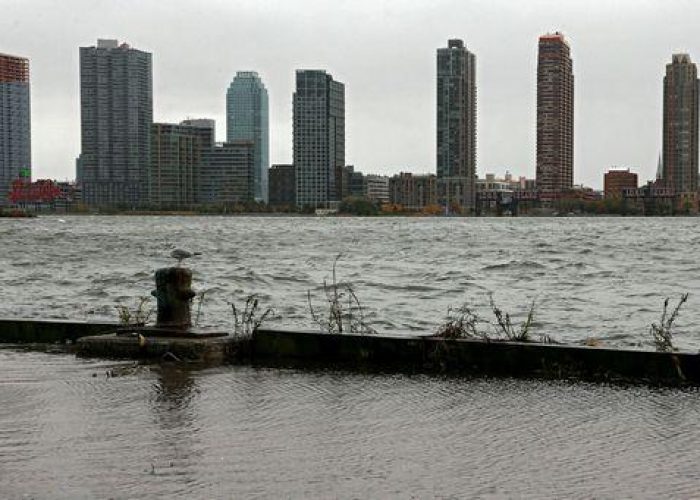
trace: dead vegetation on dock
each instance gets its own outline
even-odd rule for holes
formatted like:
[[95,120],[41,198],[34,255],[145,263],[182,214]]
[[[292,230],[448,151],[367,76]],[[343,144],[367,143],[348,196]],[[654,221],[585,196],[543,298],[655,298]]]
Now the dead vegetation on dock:
[[155,312],[154,306],[150,305],[151,297],[145,296],[139,297],[137,305],[133,308],[125,305],[116,305],[114,306],[117,311],[119,321],[121,325],[128,326],[138,325],[139,326],[143,326],[148,323]]
[[662,352],[668,352],[677,351],[677,349],[673,344],[673,324],[679,315],[682,305],[688,300],[689,294],[685,293],[681,295],[678,303],[673,310],[670,315],[667,314],[670,297],[667,297],[664,302],[662,314],[658,324],[652,322],[649,332],[654,342],[657,351]]
[[256,294],[251,294],[246,297],[244,308],[237,308],[235,302],[229,301],[228,303],[231,307],[234,324],[234,336],[245,338],[250,338],[259,327],[274,314],[274,308],[268,307],[263,310],[260,305],[259,299]]
[[488,293],[489,303],[495,322],[491,322],[480,317],[470,305],[466,304],[456,308],[448,307],[446,320],[438,326],[433,336],[446,339],[472,338],[495,341],[538,342],[551,343],[555,342],[548,335],[540,335],[537,340],[532,337],[535,322],[536,300],[532,299],[526,318],[518,325],[513,323],[512,315],[497,305],[492,292]]
[[312,320],[320,327],[321,331],[333,334],[351,333],[364,334],[374,334],[378,333],[365,320],[364,309],[351,283],[347,282],[338,282],[336,270],[338,262],[343,254],[337,254],[332,265],[332,274],[330,283],[325,278],[322,285],[325,302],[318,310],[314,307],[311,290],[307,290],[307,301]]

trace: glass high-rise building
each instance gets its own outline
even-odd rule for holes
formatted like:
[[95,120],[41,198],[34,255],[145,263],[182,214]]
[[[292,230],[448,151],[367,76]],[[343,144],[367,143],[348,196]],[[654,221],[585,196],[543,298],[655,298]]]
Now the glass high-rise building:
[[663,136],[662,177],[665,186],[673,189],[676,194],[696,192],[698,187],[698,120],[699,90],[696,64],[692,62],[688,54],[673,54],[671,63],[666,65],[666,73],[663,83]]
[[148,205],[149,179],[151,140],[151,126],[153,121],[152,100],[152,67],[151,54],[135,49],[124,43],[119,44],[117,40],[98,40],[97,46],[80,47],[81,138],[81,154],[79,160],[78,181],[81,185],[85,204],[92,206],[118,206],[129,208]]
[[446,48],[438,48],[437,56],[437,173],[441,203],[447,207],[457,205],[462,212],[473,212],[475,199],[476,159],[476,69],[475,55],[466,49],[462,40],[450,39]]
[[258,74],[251,71],[239,71],[228,88],[226,102],[227,142],[240,141],[252,141],[254,149],[254,171],[253,179],[255,200],[267,203],[268,199],[269,138],[269,122],[268,93]]
[[299,207],[330,208],[337,203],[336,174],[345,164],[345,112],[344,85],[333,79],[331,75],[322,70],[296,70],[296,87],[293,97],[293,161],[296,173],[296,202]]
[[21,178],[27,182],[31,182],[31,132],[29,62],[26,58],[0,54],[0,206],[8,204],[8,195],[13,181]]
[[537,127],[536,150],[536,180],[537,188],[543,200],[555,198],[558,194],[573,188],[574,153],[573,149],[574,127],[574,78],[569,45],[561,33],[540,36],[538,47],[537,86]]

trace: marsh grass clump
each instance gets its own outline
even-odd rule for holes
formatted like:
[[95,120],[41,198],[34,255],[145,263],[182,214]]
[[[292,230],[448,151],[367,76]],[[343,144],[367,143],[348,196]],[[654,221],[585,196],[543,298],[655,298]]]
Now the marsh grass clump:
[[[495,324],[481,319],[474,310],[465,304],[458,308],[448,308],[446,321],[439,325],[434,336],[446,339],[473,338],[481,338],[485,340],[502,341],[556,343],[551,337],[545,334],[540,335],[538,339],[533,339],[532,332],[534,325],[536,301],[532,300],[526,319],[518,326],[514,325],[510,313],[504,311],[496,305],[493,294],[488,293],[491,311],[495,318]],[[490,333],[487,328],[480,329],[480,323],[495,327],[495,333]]]
[[448,307],[446,321],[437,327],[435,336],[447,339],[468,338],[482,337],[486,338],[484,334],[478,332],[477,325],[479,321],[478,315],[472,311],[470,307],[465,304],[457,308]]
[[667,297],[664,302],[663,309],[659,324],[652,323],[650,327],[650,334],[654,341],[657,351],[662,352],[669,352],[677,350],[673,344],[673,331],[672,333],[673,324],[677,318],[683,304],[687,301],[689,294],[684,293],[670,315],[667,315],[669,302],[670,298]]
[[136,307],[132,309],[128,306],[120,305],[115,305],[120,323],[125,326],[134,325],[145,325],[151,318],[155,310],[153,307],[148,305],[151,297],[145,296],[141,296]]
[[351,284],[344,282],[338,283],[336,272],[337,263],[343,254],[338,254],[333,263],[331,284],[324,278],[323,287],[324,296],[326,300],[327,312],[317,312],[313,305],[312,300],[311,290],[307,290],[307,297],[310,313],[313,320],[323,331],[335,334],[349,333],[370,334],[377,334],[375,330],[364,321],[364,310]]
[[258,298],[256,294],[247,295],[244,308],[242,310],[236,307],[235,302],[228,302],[232,309],[234,324],[234,335],[240,337],[251,337],[256,330],[268,319],[270,315],[274,315],[274,310],[270,307],[266,308],[260,315],[260,306]]
[[196,313],[195,322],[194,321],[195,326],[199,326],[199,325],[203,303],[206,301],[206,296],[210,289],[205,289],[198,293],[197,309]]
[[[525,342],[532,341],[530,334],[533,325],[536,306],[536,301],[533,299],[525,321],[517,329],[513,326],[509,312],[504,313],[496,304],[492,293],[489,293],[489,298],[490,306],[495,317],[498,327],[507,340],[514,341]],[[547,335],[541,338],[542,341],[552,341]]]

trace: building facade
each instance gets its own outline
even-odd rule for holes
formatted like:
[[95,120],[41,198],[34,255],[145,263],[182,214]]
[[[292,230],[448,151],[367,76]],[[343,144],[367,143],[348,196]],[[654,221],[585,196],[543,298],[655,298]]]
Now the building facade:
[[31,182],[31,134],[29,61],[25,58],[0,54],[0,207],[9,203],[9,194],[13,181],[20,179],[27,183]]
[[471,212],[474,208],[476,169],[476,70],[475,55],[466,49],[462,40],[453,39],[448,41],[448,47],[437,49],[437,176],[439,184],[441,204],[446,205],[459,205],[463,211]]
[[562,193],[573,188],[574,158],[574,76],[569,44],[560,32],[539,37],[538,50],[537,83],[536,182],[544,201],[557,197]]
[[606,199],[611,198],[615,198],[622,199],[624,190],[636,190],[638,187],[638,175],[630,171],[630,169],[612,169],[604,174],[604,196]]
[[254,145],[253,141],[234,141],[216,145],[212,148],[204,151],[201,176],[199,177],[197,202],[203,205],[230,206],[251,202],[255,200],[254,187],[254,172],[255,166]]
[[198,119],[189,118],[180,122],[180,125],[191,127],[195,127],[195,131],[199,135],[203,148],[210,148],[215,146],[215,120],[207,118],[196,118]]
[[365,197],[370,200],[377,203],[389,203],[390,199],[389,190],[389,176],[369,174],[364,176],[364,187]]
[[403,172],[393,176],[389,179],[389,193],[390,203],[397,205],[403,210],[414,211],[420,211],[429,206],[437,204],[437,187],[436,176],[431,174],[417,175]]
[[162,123],[154,123],[152,127],[151,166],[149,174],[149,205],[161,209],[191,209],[197,202],[197,195],[199,183],[202,173],[203,156],[211,148],[209,140],[212,131],[207,125],[200,127],[191,125]]
[[296,197],[295,192],[296,188],[295,171],[294,165],[280,164],[271,166],[269,172],[269,193],[268,202],[271,206],[291,208],[295,206]]
[[244,140],[253,142],[255,159],[254,180],[255,199],[267,203],[268,189],[269,145],[269,115],[267,90],[256,72],[248,71],[239,71],[228,88],[226,100],[227,142]]
[[293,97],[293,161],[296,171],[296,202],[299,207],[332,208],[339,202],[336,184],[336,170],[345,165],[345,116],[344,85],[334,80],[331,75],[321,70],[296,70],[296,87]]
[[698,187],[698,81],[696,64],[692,62],[688,54],[673,54],[671,63],[666,65],[666,73],[663,84],[663,127],[662,177],[664,185],[678,194],[696,192]]
[[151,126],[153,121],[152,100],[152,62],[150,53],[131,48],[127,43],[119,44],[117,40],[98,40],[96,46],[80,48],[81,143],[81,152],[77,177],[83,191],[84,202],[90,206],[106,206],[131,208],[148,204],[151,137]]

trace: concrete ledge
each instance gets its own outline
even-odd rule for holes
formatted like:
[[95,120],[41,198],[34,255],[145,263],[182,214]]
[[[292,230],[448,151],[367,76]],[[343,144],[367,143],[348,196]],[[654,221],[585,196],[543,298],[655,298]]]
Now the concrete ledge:
[[668,385],[700,385],[700,355],[693,353],[673,353],[553,344],[488,341],[473,339],[446,340],[430,336],[393,336],[336,334],[274,330],[259,330],[253,337],[252,356],[255,363],[290,364],[297,366],[322,365],[348,369],[367,369],[371,370],[525,377],[568,378],[601,381],[624,381],[654,383]]
[[110,334],[96,336],[82,337],[77,342],[76,351],[79,356],[127,359],[161,359],[173,361],[186,361],[210,364],[218,364],[235,359],[246,354],[248,342],[231,336],[221,337],[196,338],[180,337],[150,337]]
[[0,343],[51,343],[71,341],[75,341],[79,338],[114,331],[123,325],[113,321],[81,321],[59,320],[44,320],[25,318],[5,318],[0,320]]

